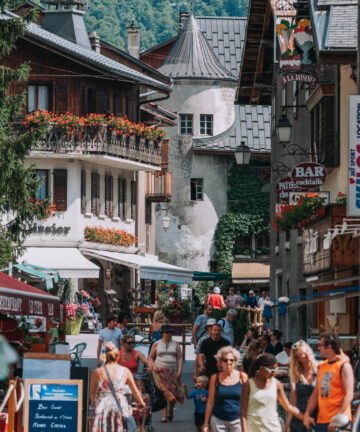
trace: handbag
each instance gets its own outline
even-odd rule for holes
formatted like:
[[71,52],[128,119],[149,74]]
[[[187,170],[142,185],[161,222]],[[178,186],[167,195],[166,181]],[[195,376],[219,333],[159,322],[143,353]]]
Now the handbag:
[[162,391],[155,386],[157,385],[154,385],[151,400],[151,411],[154,412],[160,411],[161,409],[166,408],[167,404],[167,401],[164,396]]
[[107,368],[105,364],[103,364],[107,377],[110,389],[110,390],[115,401],[115,402],[120,414],[121,414],[123,421],[124,432],[128,430],[127,419],[128,418],[123,415],[123,411],[120,403],[116,395],[115,389],[113,383],[111,379]]

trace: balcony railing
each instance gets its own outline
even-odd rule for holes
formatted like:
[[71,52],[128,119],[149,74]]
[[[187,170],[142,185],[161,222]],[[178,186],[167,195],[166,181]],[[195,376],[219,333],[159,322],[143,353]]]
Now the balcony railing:
[[172,190],[172,178],[170,173],[166,172],[156,172],[154,173],[147,173],[147,183],[146,200],[154,202],[168,202],[171,200]]
[[100,154],[122,158],[148,164],[157,165],[161,165],[162,149],[162,143],[135,136],[128,136],[120,135],[108,129],[107,125],[100,126],[95,128],[85,127],[81,128],[70,134],[60,131],[57,124],[51,124],[49,131],[43,139],[38,140],[36,147],[31,150],[36,151],[59,153],[94,154]]

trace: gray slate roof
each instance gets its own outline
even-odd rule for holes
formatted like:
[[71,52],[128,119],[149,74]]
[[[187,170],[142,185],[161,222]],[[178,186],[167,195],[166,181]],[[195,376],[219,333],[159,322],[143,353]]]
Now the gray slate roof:
[[219,61],[209,43],[201,32],[193,15],[191,15],[178,36],[163,64],[159,69],[164,74],[172,77],[176,79],[196,79],[207,80],[205,79],[236,81],[236,77],[229,72]]
[[217,57],[223,66],[235,76],[239,76],[246,29],[246,25],[247,19],[244,17],[196,17],[196,20],[201,30],[213,49]]
[[[62,51],[68,54],[92,64],[109,73],[133,80],[159,89],[166,90],[171,89],[167,85],[131,68],[115,61],[105,56],[90,49],[87,49],[45,30],[35,23],[31,23],[26,26],[25,35],[45,43]],[[6,14],[0,14],[0,20],[6,19],[19,18],[18,16],[10,12],[6,12]]]
[[312,0],[311,3],[314,26],[314,33],[316,40],[317,46],[319,50],[340,50],[349,51],[356,50],[357,42],[357,0],[320,0],[317,4]]
[[271,107],[258,105],[235,105],[235,120],[233,126],[221,134],[213,137],[201,138],[193,139],[193,147],[195,151],[199,151],[226,152],[233,153],[243,140],[254,153],[270,153],[271,149]]

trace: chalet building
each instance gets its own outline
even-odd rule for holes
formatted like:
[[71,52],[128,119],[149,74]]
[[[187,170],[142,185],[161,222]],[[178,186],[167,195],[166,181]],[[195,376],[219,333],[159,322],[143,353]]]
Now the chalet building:
[[[350,349],[352,343],[351,336],[358,333],[358,291],[354,288],[359,277],[359,248],[356,228],[360,219],[347,217],[346,196],[350,202],[355,199],[349,192],[348,158],[349,140],[349,95],[356,94],[354,67],[356,63],[356,26],[349,26],[345,23],[356,22],[356,7],[349,3],[324,1],[306,4],[301,3],[297,9],[290,7],[279,9],[279,3],[262,0],[250,0],[249,15],[242,68],[238,86],[237,97],[238,103],[262,104],[271,102],[274,108],[272,122],[271,171],[271,222],[280,208],[300,192],[291,186],[288,196],[279,193],[295,165],[304,162],[320,163],[327,171],[327,178],[318,191],[325,201],[321,210],[296,225],[278,231],[272,226],[270,240],[271,262],[270,286],[272,299],[278,299],[283,296],[291,298],[286,311],[273,308],[274,325],[283,330],[287,340],[309,337],[311,328],[318,328],[326,323],[339,326],[339,333],[344,336],[343,343],[345,349]],[[280,136],[279,129],[287,132],[288,137]],[[274,40],[274,25],[278,34]]]
[[[115,312],[141,301],[151,302],[151,287],[156,279],[191,281],[192,272],[159,262],[155,254],[155,232],[154,201],[168,199],[172,191],[167,189],[165,199],[161,188],[162,183],[153,181],[154,176],[158,179],[167,165],[167,142],[140,137],[117,135],[104,124],[77,127],[75,133],[64,134],[55,120],[50,126],[47,134],[28,155],[26,163],[35,164],[37,175],[44,180],[36,196],[40,200],[50,196],[56,208],[56,213],[45,221],[39,221],[34,224],[32,233],[25,242],[26,250],[20,260],[29,264],[59,270],[60,276],[71,279],[75,290],[87,290],[100,297],[102,317],[110,310]],[[169,78],[122,51],[111,57],[101,53],[100,42],[96,35],[88,33],[83,20],[85,1],[46,0],[47,9],[42,9],[39,23],[31,23],[26,28],[25,34],[16,41],[16,49],[9,56],[2,59],[2,63],[15,68],[23,62],[30,62],[31,70],[28,81],[13,85],[11,92],[27,91],[27,103],[18,117],[18,127],[21,128],[26,114],[42,110],[59,115],[67,113],[85,117],[90,114],[102,114],[126,117],[132,122],[145,121],[147,125],[172,125],[176,116],[141,96],[150,92],[156,96],[167,97],[171,91]],[[122,230],[138,239],[133,245],[120,247],[85,238],[85,227],[90,227],[94,233],[102,229]],[[31,2],[26,2],[15,10],[2,15],[0,19],[12,19],[17,13],[21,15]]]
[[[229,172],[235,161],[234,153],[242,143],[249,147],[252,156],[251,163],[263,167],[268,165],[270,153],[270,106],[255,107],[234,104],[235,93],[241,64],[246,24],[246,18],[210,17],[197,17],[187,14],[180,14],[180,29],[177,36],[141,54],[140,58],[173,80],[173,91],[168,99],[161,102],[162,106],[178,114],[177,126],[168,131],[169,145],[169,171],[172,176],[172,198],[168,205],[158,206],[157,219],[157,253],[165,261],[196,270],[208,271],[214,267],[214,233],[220,217],[229,211],[227,194]],[[243,271],[233,275],[239,283],[249,287],[251,276]],[[251,283],[256,283],[259,276],[260,286],[267,286],[269,278],[269,265],[264,275],[252,277]],[[171,218],[170,228],[165,232],[161,227],[161,220],[165,213]],[[247,269],[251,267],[247,259]],[[249,241],[257,243],[255,238]]]

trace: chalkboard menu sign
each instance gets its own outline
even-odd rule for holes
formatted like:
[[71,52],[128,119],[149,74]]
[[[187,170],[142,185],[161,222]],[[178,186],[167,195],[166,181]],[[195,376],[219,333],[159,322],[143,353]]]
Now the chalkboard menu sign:
[[26,390],[25,397],[25,405],[24,432],[39,432],[58,431],[81,432],[82,420],[82,380],[37,380],[30,379],[25,381]]

